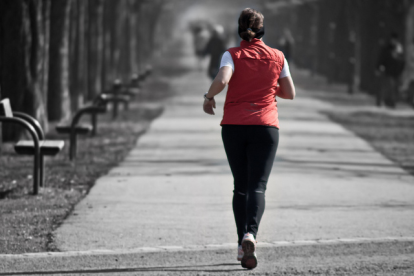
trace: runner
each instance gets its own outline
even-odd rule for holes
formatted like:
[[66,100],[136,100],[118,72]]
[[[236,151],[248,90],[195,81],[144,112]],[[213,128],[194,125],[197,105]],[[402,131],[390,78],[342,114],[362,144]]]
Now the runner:
[[205,50],[208,42],[210,38],[210,33],[207,27],[207,23],[205,22],[196,22],[192,27],[193,38],[195,54],[197,58],[197,66],[200,71],[204,70],[203,65],[203,60],[205,57]]
[[213,27],[212,35],[206,47],[205,52],[208,55],[210,55],[210,61],[208,69],[208,74],[211,78],[213,81],[218,72],[220,65],[221,58],[226,49],[225,43],[223,35],[224,35],[224,29],[221,25],[217,25]]
[[222,137],[228,161],[234,178],[233,209],[238,235],[238,259],[243,267],[251,269],[257,267],[256,244],[256,238],[261,218],[265,208],[265,193],[269,175],[272,168],[278,144],[279,126],[276,96],[286,99],[293,99],[295,95],[295,89],[289,70],[288,64],[281,51],[266,46],[262,40],[264,33],[263,15],[259,12],[246,7],[240,14],[238,32],[242,39],[240,47],[231,48],[226,51],[222,58],[219,72],[213,81],[209,90],[204,96],[203,110],[207,113],[213,115],[216,107],[214,96],[218,94],[228,85],[228,90],[225,103],[222,123]]

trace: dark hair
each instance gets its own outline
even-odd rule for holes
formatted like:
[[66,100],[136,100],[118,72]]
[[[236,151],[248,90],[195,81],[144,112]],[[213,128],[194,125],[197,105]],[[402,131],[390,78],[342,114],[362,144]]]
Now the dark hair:
[[[263,22],[264,18],[263,14],[255,10],[250,8],[245,8],[241,13],[238,21],[239,27],[239,35],[242,39],[250,42],[255,36],[257,31],[263,27]],[[252,30],[247,30],[250,29]]]

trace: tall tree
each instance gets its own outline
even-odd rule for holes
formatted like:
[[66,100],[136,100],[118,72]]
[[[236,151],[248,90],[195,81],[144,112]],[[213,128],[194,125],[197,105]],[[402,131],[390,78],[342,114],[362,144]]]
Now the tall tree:
[[117,39],[116,35],[117,33],[116,29],[117,13],[118,1],[105,1],[104,4],[104,49],[102,77],[102,88],[107,88],[116,77],[116,61],[118,54],[116,44],[117,46]]
[[104,37],[103,32],[103,0],[88,0],[88,28],[87,32],[88,42],[88,91],[87,99],[90,100],[94,98],[98,94],[102,91],[102,81],[101,81],[103,65],[103,59],[104,55],[103,48]]
[[129,11],[130,11],[128,16],[129,30],[129,37],[130,35],[129,46],[130,57],[129,61],[130,73],[134,74],[138,74],[139,73],[138,62],[138,44],[139,38],[138,36],[139,34],[137,30],[139,26],[138,23],[139,22],[138,17],[139,12],[141,4],[141,1],[139,1],[129,0]]
[[72,0],[70,27],[70,82],[69,89],[70,87],[71,109],[74,113],[83,104],[85,96],[87,95],[87,76],[88,72],[87,54],[86,31],[87,23],[86,18],[87,6],[87,2],[83,0]]
[[58,121],[62,119],[67,119],[71,114],[70,108],[69,85],[69,25],[71,0],[61,0],[57,1],[51,1],[50,28],[50,40],[49,63],[48,94],[48,113],[50,121]]
[[34,0],[28,0],[28,10],[30,22],[30,29],[31,39],[29,49],[30,53],[27,53],[30,58],[29,63],[30,68],[29,87],[27,96],[24,101],[25,111],[34,116],[40,123],[44,131],[48,130],[47,116],[46,111],[46,101],[47,89],[44,85],[43,81],[48,77],[48,68],[44,61],[48,59],[48,53],[46,52],[48,41],[46,37],[49,31],[48,27],[45,23],[47,14],[44,13],[44,10],[50,8],[49,0],[40,1]]
[[[38,4],[41,5],[41,17],[42,19],[40,23],[41,25],[39,36],[40,51],[39,66],[42,72],[39,76],[39,86],[43,96],[43,102],[47,103],[48,84],[49,68],[49,52],[50,46],[49,48],[50,36],[50,12],[51,0],[43,0],[38,2]],[[46,114],[46,105],[44,108]]]

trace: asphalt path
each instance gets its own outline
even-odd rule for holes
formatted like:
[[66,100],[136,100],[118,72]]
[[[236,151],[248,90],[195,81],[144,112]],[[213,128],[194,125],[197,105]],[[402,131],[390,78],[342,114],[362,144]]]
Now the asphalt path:
[[235,260],[234,249],[224,248],[211,248],[146,252],[133,251],[127,252],[98,252],[92,253],[72,252],[16,255],[0,258],[0,276],[5,275],[414,275],[414,241],[401,241],[365,242],[339,242],[335,241],[315,244],[295,244],[263,245],[258,248],[259,264],[257,268],[253,270],[242,269],[239,262]]

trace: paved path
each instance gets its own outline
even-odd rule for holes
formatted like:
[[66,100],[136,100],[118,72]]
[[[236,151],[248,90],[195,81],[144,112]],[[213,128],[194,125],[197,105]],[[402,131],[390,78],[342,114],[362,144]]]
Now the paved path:
[[[221,141],[220,130],[224,93],[218,97],[218,107],[215,117],[203,113],[201,108],[203,92],[210,86],[204,72],[194,71],[171,79],[175,94],[166,104],[164,113],[152,125],[150,129],[138,142],[125,161],[98,180],[88,196],[78,204],[72,214],[55,233],[58,248],[63,251],[81,251],[102,249],[119,250],[128,250],[140,248],[198,246],[213,244],[236,244],[237,237],[231,208],[232,188],[232,179]],[[267,203],[258,238],[262,242],[339,239],[406,237],[414,237],[414,179],[375,150],[364,141],[337,124],[328,120],[320,111],[332,109],[332,106],[307,97],[306,91],[299,90],[297,98],[293,101],[279,100],[281,128],[280,144],[266,195]],[[193,62],[192,58],[186,57],[186,62]]]

